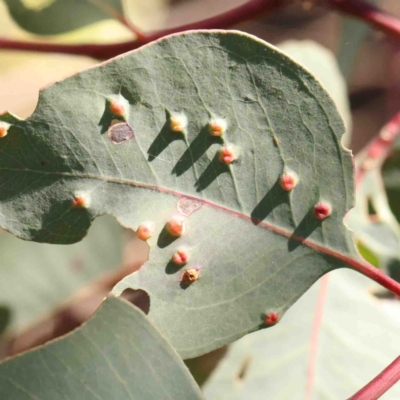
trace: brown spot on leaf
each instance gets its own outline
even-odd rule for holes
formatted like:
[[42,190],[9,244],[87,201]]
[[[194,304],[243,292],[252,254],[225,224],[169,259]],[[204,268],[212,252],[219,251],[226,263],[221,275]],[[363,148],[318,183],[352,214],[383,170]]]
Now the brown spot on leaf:
[[117,145],[122,144],[131,139],[135,137],[134,131],[132,129],[127,123],[123,122],[121,123],[116,123],[111,126],[108,131],[108,136],[113,143]]
[[202,205],[202,202],[199,200],[195,200],[184,197],[178,201],[177,208],[180,213],[185,216],[188,216],[199,209]]

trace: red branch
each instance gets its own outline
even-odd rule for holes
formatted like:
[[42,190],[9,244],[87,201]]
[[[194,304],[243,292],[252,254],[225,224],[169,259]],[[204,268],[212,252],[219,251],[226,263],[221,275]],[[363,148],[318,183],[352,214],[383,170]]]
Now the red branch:
[[397,382],[400,380],[400,357],[397,357],[394,361],[370,382],[364,387],[348,400],[374,400],[379,398]]
[[377,137],[372,140],[366,147],[366,151],[357,156],[363,160],[358,167],[356,173],[356,186],[361,182],[364,175],[368,170],[379,168],[387,158],[393,147],[396,139],[400,132],[400,111],[382,128]]
[[79,44],[73,45],[13,40],[4,38],[0,38],[0,49],[5,49],[20,50],[42,52],[54,52],[79,55],[84,55],[99,59],[108,59],[137,48],[167,35],[188,30],[213,29],[225,29],[252,18],[272,12],[285,5],[288,0],[251,0],[246,3],[221,14],[196,22],[169,29],[147,34],[140,33],[138,37],[134,40],[113,44]]
[[397,39],[400,39],[400,20],[393,16],[383,11],[371,4],[370,4],[363,0],[325,0],[329,6],[343,13],[348,14],[363,21],[368,23],[374,27]]

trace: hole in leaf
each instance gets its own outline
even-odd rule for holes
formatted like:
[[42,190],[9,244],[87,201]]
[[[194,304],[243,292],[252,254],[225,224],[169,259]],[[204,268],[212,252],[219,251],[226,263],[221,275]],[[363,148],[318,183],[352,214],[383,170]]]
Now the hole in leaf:
[[133,304],[140,309],[147,315],[149,313],[150,305],[150,297],[147,292],[141,289],[134,290],[129,288],[125,289],[121,295],[121,297]]
[[371,198],[369,196],[367,199],[368,215],[372,216],[376,216],[377,214],[376,210],[374,206]]

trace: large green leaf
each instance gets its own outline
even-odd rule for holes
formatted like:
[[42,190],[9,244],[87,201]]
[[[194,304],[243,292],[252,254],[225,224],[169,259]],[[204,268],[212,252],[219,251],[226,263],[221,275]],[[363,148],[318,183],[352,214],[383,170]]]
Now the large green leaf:
[[123,13],[123,6],[121,0],[46,0],[33,2],[28,0],[4,0],[13,19],[24,29],[35,34],[46,35],[52,35],[67,32],[97,22],[107,19],[120,17]]
[[142,400],[165,399],[185,400],[202,398],[200,391],[181,359],[161,335],[148,321],[143,313],[126,302],[115,298],[108,298],[92,318],[80,328],[63,338],[0,364],[0,398],[18,400],[32,399],[51,400],[59,399],[72,400],[83,400],[138,399]]
[[[330,273],[328,282],[318,282],[288,311],[280,325],[273,329],[260,332],[244,337],[231,346],[225,359],[221,361],[214,373],[204,387],[204,393],[207,400],[288,400],[313,399],[317,400],[347,399],[383,370],[400,352],[400,343],[398,339],[400,332],[400,304],[396,301],[379,300],[369,293],[370,280],[353,272],[340,270]],[[391,400],[400,398],[400,385],[396,384],[381,399]]]
[[[151,298],[150,317],[184,357],[192,357],[221,346],[262,327],[264,312],[282,313],[321,276],[330,270],[360,261],[350,233],[341,221],[353,203],[353,176],[351,155],[340,146],[344,126],[333,102],[318,82],[305,70],[277,49],[254,37],[238,32],[209,31],[174,35],[51,86],[41,92],[37,109],[27,121],[19,121],[8,113],[1,118],[12,124],[6,136],[0,140],[0,225],[24,239],[57,243],[71,243],[81,240],[94,217],[107,213],[115,215],[123,225],[135,229],[144,221],[154,222],[154,230],[148,263],[138,272],[123,280],[114,290],[117,295],[127,288],[146,290]],[[114,95],[125,105],[127,125],[118,124],[129,140],[117,146],[113,141],[109,101]],[[184,245],[191,256],[187,267],[200,268],[200,279],[187,287],[180,285],[182,269],[170,262],[172,255]],[[165,225],[176,214],[186,217],[186,233],[178,239],[166,234]],[[226,118],[228,127],[222,138],[210,136],[208,123],[214,117]],[[220,161],[219,152],[228,142],[236,147],[239,159],[227,166]],[[291,193],[281,189],[280,178],[285,170],[294,171],[300,179]],[[322,200],[331,203],[333,213],[322,222],[314,216],[314,206]],[[170,118],[182,112],[188,119],[186,133],[172,132]],[[86,208],[72,207],[74,195],[86,200]]]
[[10,327],[18,330],[33,322],[38,318],[52,311],[76,291],[100,275],[119,267],[122,259],[123,243],[121,228],[111,216],[100,218],[94,222],[87,237],[80,242],[71,246],[41,244],[23,241],[5,232],[0,232],[0,243],[2,250],[0,256],[0,304],[7,304],[12,311],[12,323]]

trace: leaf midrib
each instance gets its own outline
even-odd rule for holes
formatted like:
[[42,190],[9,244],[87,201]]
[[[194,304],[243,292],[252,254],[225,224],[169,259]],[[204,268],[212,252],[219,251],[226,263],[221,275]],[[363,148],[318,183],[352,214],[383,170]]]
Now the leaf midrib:
[[253,223],[256,222],[257,226],[261,226],[275,233],[290,239],[295,240],[311,248],[320,252],[337,258],[353,266],[360,264],[360,261],[341,253],[326,246],[317,243],[313,241],[294,234],[282,228],[260,220],[254,220],[249,216],[216,203],[192,195],[186,194],[160,186],[143,183],[117,178],[105,177],[89,174],[77,174],[65,172],[50,172],[30,169],[28,168],[0,168],[0,170],[22,172],[28,172],[45,175],[53,175],[63,177],[83,179],[82,178],[104,181],[102,182],[114,183],[153,190],[172,195],[179,198],[187,198],[192,200],[199,201],[203,204],[230,214]]

